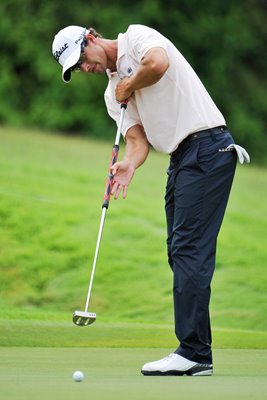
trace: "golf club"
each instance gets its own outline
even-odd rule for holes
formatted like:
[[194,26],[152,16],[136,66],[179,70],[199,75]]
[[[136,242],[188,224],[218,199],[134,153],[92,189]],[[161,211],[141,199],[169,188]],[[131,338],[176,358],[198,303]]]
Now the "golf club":
[[96,319],[96,313],[92,312],[88,312],[88,309],[91,295],[93,282],[97,260],[100,244],[101,239],[104,225],[106,212],[108,208],[110,199],[111,191],[111,187],[113,179],[113,175],[110,171],[110,169],[116,162],[118,158],[119,146],[120,137],[124,118],[125,111],[127,107],[127,101],[125,101],[120,104],[121,110],[120,117],[117,130],[116,136],[115,143],[113,147],[112,152],[110,163],[109,172],[106,182],[106,184],[104,196],[104,200],[102,206],[102,212],[99,231],[97,241],[94,258],[92,270],[86,303],[84,311],[74,311],[73,318],[73,323],[78,326],[87,326],[93,323]]

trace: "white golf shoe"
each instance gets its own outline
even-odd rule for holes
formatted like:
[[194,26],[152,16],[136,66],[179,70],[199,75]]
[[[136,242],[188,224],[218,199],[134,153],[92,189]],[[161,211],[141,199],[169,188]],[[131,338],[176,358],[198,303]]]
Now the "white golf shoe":
[[202,364],[195,362],[189,360],[175,353],[171,353],[171,354],[164,358],[157,361],[152,362],[148,363],[143,366],[141,371],[143,375],[174,375],[205,376],[212,375],[213,371],[213,367],[212,364]]

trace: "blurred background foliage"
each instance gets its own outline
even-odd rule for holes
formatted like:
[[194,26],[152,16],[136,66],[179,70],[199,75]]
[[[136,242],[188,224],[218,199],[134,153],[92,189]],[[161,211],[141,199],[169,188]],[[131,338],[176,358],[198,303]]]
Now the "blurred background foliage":
[[106,38],[116,38],[118,33],[126,30],[129,24],[138,23],[145,24],[157,29],[175,43],[178,48],[192,65],[225,116],[236,141],[247,148],[254,162],[267,164],[266,150],[267,146],[267,77],[266,73],[267,59],[266,43],[267,33],[267,0],[137,0],[133,2],[127,2],[120,0],[93,0],[89,2],[81,0],[73,2],[62,0],[1,0],[0,7],[1,21],[0,25],[1,43],[0,74],[0,124],[33,127],[73,134],[81,134],[104,138],[114,133],[114,126],[107,115],[103,95],[107,82],[106,76],[88,76],[76,73],[71,84],[64,84],[61,79],[61,68],[56,63],[51,54],[51,46],[55,32],[68,25],[94,26]]

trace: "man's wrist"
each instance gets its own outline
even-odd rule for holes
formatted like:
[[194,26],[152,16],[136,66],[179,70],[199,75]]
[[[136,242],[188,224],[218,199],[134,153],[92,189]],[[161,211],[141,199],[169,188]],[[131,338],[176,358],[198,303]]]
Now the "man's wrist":
[[134,90],[135,92],[134,83],[134,75],[133,75],[127,79],[126,84],[126,89],[129,94],[128,98],[129,97],[133,94]]

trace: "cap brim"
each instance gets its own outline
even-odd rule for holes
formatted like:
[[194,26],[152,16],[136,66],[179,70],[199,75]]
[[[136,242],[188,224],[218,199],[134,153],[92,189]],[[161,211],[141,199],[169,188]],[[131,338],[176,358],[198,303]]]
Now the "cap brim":
[[71,54],[71,55],[65,62],[63,66],[62,74],[62,78],[65,83],[68,83],[71,79],[71,69],[78,61],[80,57],[81,52],[81,48],[80,47],[75,51]]

